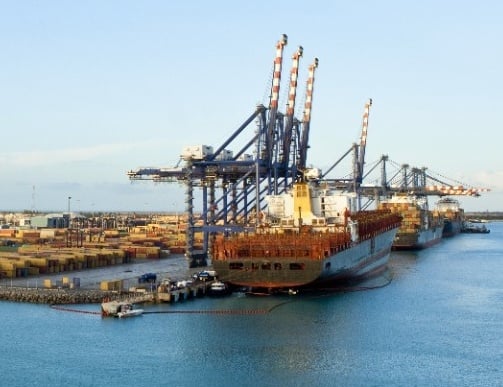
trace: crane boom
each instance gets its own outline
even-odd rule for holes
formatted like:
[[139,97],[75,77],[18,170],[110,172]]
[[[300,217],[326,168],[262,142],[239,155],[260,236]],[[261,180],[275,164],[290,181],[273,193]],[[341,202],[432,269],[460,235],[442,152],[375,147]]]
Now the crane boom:
[[301,171],[306,168],[307,158],[307,152],[308,146],[310,125],[312,106],[312,98],[314,85],[315,75],[315,71],[318,66],[318,58],[315,58],[313,62],[309,67],[309,71],[306,88],[306,96],[304,110],[304,114],[303,118],[302,127],[301,142],[299,146],[299,152],[300,154],[298,167],[297,169]]
[[368,123],[369,115],[370,111],[370,107],[372,104],[372,99],[369,99],[365,105],[364,112],[362,119],[362,129],[361,133],[359,150],[358,167],[358,171],[357,182],[361,184],[363,177],[363,171],[365,159],[365,151],[367,139]]
[[267,153],[266,157],[269,164],[272,163],[272,159],[274,143],[274,135],[276,124],[276,118],[278,110],[279,92],[280,88],[284,46],[286,46],[288,38],[286,34],[283,34],[276,46],[276,56],[274,62],[273,77],[272,82],[270,104],[269,122],[268,124],[265,144]]
[[286,113],[286,125],[284,129],[284,133],[282,155],[282,160],[284,167],[288,167],[290,150],[292,138],[292,130],[294,122],[294,118],[297,86],[299,66],[300,59],[302,56],[303,51],[303,47],[299,46],[297,50],[292,57],[293,60],[292,67],[290,74],[290,79],[289,92]]

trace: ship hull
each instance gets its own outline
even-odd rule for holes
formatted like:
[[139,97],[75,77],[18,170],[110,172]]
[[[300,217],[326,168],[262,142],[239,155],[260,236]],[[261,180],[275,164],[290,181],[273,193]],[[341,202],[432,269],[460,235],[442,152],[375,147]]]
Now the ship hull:
[[462,226],[462,222],[461,220],[453,219],[454,220],[448,219],[444,219],[444,228],[442,234],[443,237],[451,237],[456,235],[460,233],[461,231]]
[[[276,257],[272,259],[266,256],[240,259],[237,266],[235,260],[213,260],[213,266],[219,274],[219,279],[236,286],[267,289],[282,288],[333,286],[354,279],[359,279],[371,276],[385,269],[388,262],[392,244],[398,228],[393,228],[368,239],[353,244],[346,249],[324,258],[315,260],[298,257]],[[231,269],[238,266],[240,269]]]
[[443,225],[439,225],[425,230],[421,230],[416,232],[398,232],[393,243],[392,250],[418,250],[430,247],[440,242],[442,238],[443,229]]

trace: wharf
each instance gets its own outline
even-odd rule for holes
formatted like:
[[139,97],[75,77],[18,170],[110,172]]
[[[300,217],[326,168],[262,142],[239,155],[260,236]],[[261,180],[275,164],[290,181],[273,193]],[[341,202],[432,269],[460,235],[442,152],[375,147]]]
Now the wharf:
[[96,289],[56,289],[30,288],[19,286],[8,286],[4,285],[0,286],[0,301],[25,302],[30,303],[60,305],[69,304],[79,304],[100,303],[106,299],[111,300],[126,301],[132,304],[157,303],[169,303],[180,302],[189,299],[205,296],[212,281],[208,281],[194,284],[186,287],[167,291],[141,292],[133,290],[117,292],[118,291],[104,291]]
[[[188,268],[187,259],[182,255],[172,255],[168,258],[148,261],[140,260],[126,264],[76,271],[65,273],[71,279],[78,279],[78,287],[68,288],[57,286],[51,289],[43,288],[47,280],[56,285],[62,283],[62,274],[49,274],[23,278],[6,278],[0,279],[0,300],[6,300],[18,302],[51,303],[59,304],[88,303],[99,303],[106,297],[112,299],[133,298],[135,303],[154,302],[176,302],[205,295],[211,282],[194,281],[191,285],[183,289],[174,289],[169,292],[148,291],[139,287],[138,277],[147,272],[155,272],[159,278],[168,278],[181,280],[190,278],[192,272],[196,270]],[[100,285],[104,282],[110,281],[112,278],[123,284],[123,289],[115,289],[103,290]],[[156,285],[152,290],[158,290]]]
[[155,295],[157,302],[167,302],[165,303],[177,302],[193,298],[205,296],[208,292],[210,286],[213,281],[209,281],[205,282],[197,282],[182,288],[173,289],[169,289],[162,285],[158,287],[158,291]]

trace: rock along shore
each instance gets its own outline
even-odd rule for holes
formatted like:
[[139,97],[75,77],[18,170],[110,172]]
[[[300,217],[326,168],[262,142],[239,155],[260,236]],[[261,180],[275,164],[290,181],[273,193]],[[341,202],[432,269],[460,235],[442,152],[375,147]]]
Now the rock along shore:
[[91,289],[51,289],[31,288],[9,287],[0,287],[0,301],[24,302],[42,304],[55,304],[59,305],[68,304],[78,304],[101,303],[104,298],[116,299],[120,295],[116,292]]

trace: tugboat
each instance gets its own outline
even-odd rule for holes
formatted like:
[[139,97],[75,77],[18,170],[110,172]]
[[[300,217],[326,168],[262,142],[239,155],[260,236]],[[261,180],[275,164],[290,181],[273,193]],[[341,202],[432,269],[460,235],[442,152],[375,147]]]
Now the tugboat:
[[104,300],[101,305],[101,311],[103,317],[116,317],[121,318],[138,316],[143,314],[144,310],[135,308],[133,304],[129,302],[123,301],[115,301],[117,300],[112,301]]
[[219,279],[232,285],[259,291],[263,289],[270,291],[281,289],[295,289],[299,287],[335,286],[339,282],[365,277],[383,271],[386,267],[389,257],[392,243],[401,221],[401,217],[387,210],[353,211],[359,201],[354,193],[345,193],[330,189],[327,182],[303,179],[293,184],[291,190],[286,193],[266,196],[267,209],[259,214],[260,221],[252,232],[218,236],[212,246],[212,265],[219,274]]
[[209,291],[209,295],[212,296],[218,296],[225,295],[229,294],[229,289],[226,283],[223,282],[218,280],[215,280],[210,286]]
[[117,312],[117,317],[122,318],[138,316],[143,314],[143,309],[138,309],[134,308],[133,304],[126,303],[122,305],[119,312]]
[[484,225],[478,225],[474,224],[471,222],[464,222],[462,227],[461,230],[462,233],[490,233],[490,229],[489,229]]

